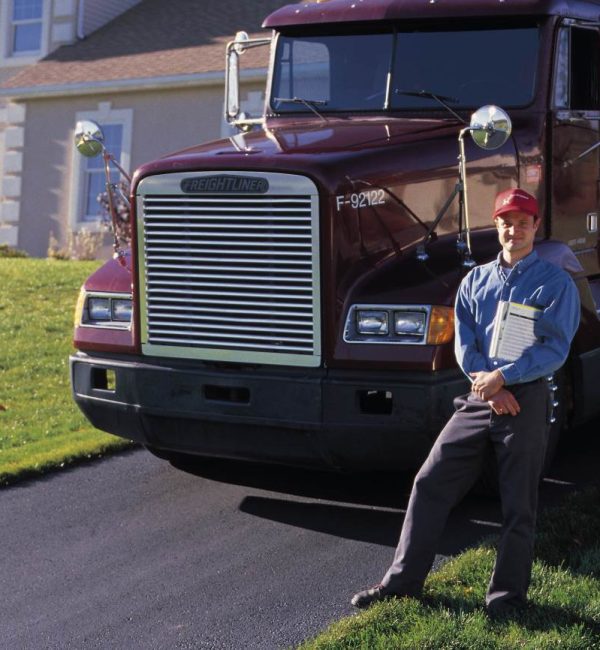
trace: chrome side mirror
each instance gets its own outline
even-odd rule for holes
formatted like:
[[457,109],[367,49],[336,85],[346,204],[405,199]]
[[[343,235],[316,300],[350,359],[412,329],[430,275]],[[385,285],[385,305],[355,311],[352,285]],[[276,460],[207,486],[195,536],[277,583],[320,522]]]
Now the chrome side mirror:
[[101,127],[95,122],[91,120],[81,120],[76,123],[74,139],[76,148],[83,156],[92,158],[101,154],[104,149],[104,136]]
[[[466,161],[464,139],[465,133],[470,133],[472,138],[476,145],[485,150],[494,150],[504,145],[510,136],[512,129],[512,123],[507,113],[502,109],[494,105],[487,105],[480,108],[472,115],[470,125],[462,129],[459,134],[459,184],[461,188],[463,210],[459,218],[459,239],[457,244],[463,255],[463,266],[468,268],[475,265],[472,255],[472,250],[470,234],[470,223],[467,184]],[[464,233],[462,229],[463,213],[464,215]]]
[[120,244],[119,237],[118,218],[115,205],[115,192],[124,200],[129,208],[129,200],[120,190],[117,184],[111,182],[110,164],[113,163],[130,185],[131,181],[130,176],[104,145],[104,137],[101,127],[92,120],[81,120],[76,123],[74,139],[77,150],[84,156],[90,158],[102,155],[105,178],[105,184],[108,207],[112,225],[114,258],[124,265],[124,252]]
[[245,45],[249,39],[248,33],[241,31],[236,33],[234,41],[229,44],[227,48],[226,63],[226,83],[225,112],[227,121],[232,121],[237,119],[240,113],[239,86],[239,79],[240,75],[239,64],[239,57],[245,50]]
[[252,48],[271,44],[271,38],[251,39],[245,31],[236,32],[235,39],[227,44],[226,55],[224,113],[226,121],[243,131],[251,130],[254,125],[262,123],[262,119],[248,116],[241,113],[240,98],[240,57],[243,53]]
[[502,147],[510,136],[512,129],[512,125],[509,115],[501,108],[494,105],[487,105],[478,109],[472,116],[469,128],[472,138],[476,145],[485,150],[493,150]]

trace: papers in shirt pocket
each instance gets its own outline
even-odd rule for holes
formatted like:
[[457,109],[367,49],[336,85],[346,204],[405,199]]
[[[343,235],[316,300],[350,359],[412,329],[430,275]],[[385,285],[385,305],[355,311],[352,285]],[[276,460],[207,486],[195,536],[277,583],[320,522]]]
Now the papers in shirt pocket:
[[499,301],[494,323],[489,357],[502,359],[508,361],[514,361],[520,358],[524,352],[534,344],[537,340],[534,330],[535,324],[542,314],[542,310],[538,308],[513,302]]

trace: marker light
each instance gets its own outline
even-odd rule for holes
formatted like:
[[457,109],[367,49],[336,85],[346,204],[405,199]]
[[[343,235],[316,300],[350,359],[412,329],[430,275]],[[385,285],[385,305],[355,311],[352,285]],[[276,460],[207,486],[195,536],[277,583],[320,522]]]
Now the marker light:
[[427,340],[427,344],[439,345],[451,341],[454,335],[454,311],[451,307],[437,306],[432,306],[431,310]]

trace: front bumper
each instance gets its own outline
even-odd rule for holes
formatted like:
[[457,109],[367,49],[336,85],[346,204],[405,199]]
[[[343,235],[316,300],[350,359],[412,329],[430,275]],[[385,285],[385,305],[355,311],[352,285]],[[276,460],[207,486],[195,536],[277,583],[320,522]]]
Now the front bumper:
[[459,370],[433,373],[361,371],[262,367],[221,367],[147,357],[92,356],[78,353],[70,358],[72,387],[75,401],[94,426],[105,431],[146,444],[162,451],[344,470],[407,469],[422,461],[439,431],[453,410],[452,399],[467,389],[467,381]]

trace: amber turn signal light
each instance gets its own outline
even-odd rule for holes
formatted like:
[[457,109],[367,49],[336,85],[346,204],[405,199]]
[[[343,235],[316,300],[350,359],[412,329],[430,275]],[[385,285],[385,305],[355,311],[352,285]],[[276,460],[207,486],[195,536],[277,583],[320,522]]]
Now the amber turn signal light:
[[432,306],[430,316],[427,340],[427,344],[438,345],[446,343],[452,340],[454,335],[454,309],[450,307],[438,306]]

